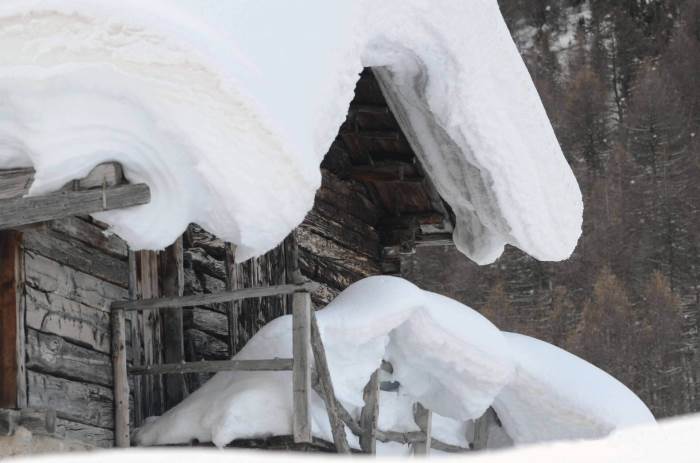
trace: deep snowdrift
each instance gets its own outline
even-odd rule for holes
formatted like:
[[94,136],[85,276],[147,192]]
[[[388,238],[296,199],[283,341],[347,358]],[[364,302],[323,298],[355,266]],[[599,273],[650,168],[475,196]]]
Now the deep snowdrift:
[[[549,463],[623,463],[697,463],[697,437],[700,433],[700,414],[676,419],[663,421],[657,426],[641,426],[616,432],[604,439],[549,443],[523,447],[497,452],[481,452],[469,457],[469,461],[475,463],[519,463],[526,462]],[[21,460],[48,463],[121,463],[126,460],[132,463],[170,463],[174,461],[205,461],[209,463],[227,463],[236,458],[252,463],[309,462],[309,454],[236,450],[225,452],[201,448],[143,449],[123,449],[79,454],[74,452],[66,454],[28,458]],[[319,462],[330,460],[319,456]],[[354,457],[358,460],[365,461],[365,457]],[[379,461],[397,461],[388,458]]]
[[[416,401],[435,412],[433,435],[450,444],[467,446],[465,429],[492,404],[502,419],[505,433],[516,443],[548,440],[566,437],[601,437],[620,427],[654,422],[652,415],[643,403],[621,383],[590,364],[549,344],[525,336],[503,333],[475,311],[453,300],[422,290],[402,279],[384,276],[368,278],[352,285],[317,315],[337,396],[350,411],[358,415],[363,404],[362,391],[372,372],[386,359],[393,365],[393,376],[383,373],[384,379],[400,382],[399,391],[380,393],[379,427],[385,430],[416,431],[411,410]],[[139,430],[136,440],[145,445],[188,442],[192,439],[223,445],[237,438],[292,434],[291,372],[237,372],[218,374],[179,405]],[[264,327],[235,358],[241,359],[286,358],[291,356],[291,316],[276,319]],[[313,395],[313,433],[319,437],[332,440],[328,420],[321,398]],[[378,451],[383,452],[406,451],[400,446],[388,445]]]
[[320,182],[319,165],[344,119],[362,66],[381,66],[380,80],[433,182],[457,215],[456,244],[478,263],[493,261],[508,242],[545,261],[568,258],[580,234],[582,207],[578,186],[563,156],[532,83],[493,0],[442,0],[437,8],[433,0],[362,0],[286,2],[267,0],[123,0],[115,3],[87,0],[4,0],[0,5],[0,168],[33,165],[37,172],[31,195],[54,190],[106,160],[120,161],[130,181],[150,184],[152,204],[98,215],[135,248],[161,248],[171,243],[190,222],[197,222],[220,237],[238,244],[238,260],[272,249],[307,213]]

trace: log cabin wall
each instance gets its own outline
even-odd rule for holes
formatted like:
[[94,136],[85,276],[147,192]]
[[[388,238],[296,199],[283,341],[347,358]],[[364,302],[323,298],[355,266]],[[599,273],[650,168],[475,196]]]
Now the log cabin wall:
[[55,409],[57,415],[56,433],[63,438],[101,447],[111,446],[113,442],[113,413],[112,370],[110,355],[110,325],[109,304],[113,301],[127,298],[128,270],[126,244],[116,236],[104,236],[102,228],[88,219],[73,217],[26,230],[21,233],[21,288],[20,315],[24,323],[24,336],[26,372],[26,406]]
[[[341,291],[354,282],[367,276],[381,274],[379,237],[374,227],[379,215],[378,207],[369,197],[362,184],[352,180],[343,180],[327,169],[323,169],[323,183],[316,196],[314,207],[300,226],[296,228],[284,242],[264,255],[233,266],[231,287],[238,288],[265,286],[292,282],[293,254],[297,253],[302,276],[321,284],[320,289],[311,295],[315,307],[321,308],[327,304]],[[244,301],[234,304],[233,310],[237,311],[236,338],[233,346],[229,345],[229,308],[223,304],[184,310],[185,350],[187,361],[225,359],[240,349],[260,328],[273,319],[291,312],[291,305],[285,296]],[[227,244],[196,225],[191,225],[184,237],[185,294],[212,293],[222,291],[227,287],[226,254]],[[193,375],[188,378],[189,391],[197,388],[211,375]]]

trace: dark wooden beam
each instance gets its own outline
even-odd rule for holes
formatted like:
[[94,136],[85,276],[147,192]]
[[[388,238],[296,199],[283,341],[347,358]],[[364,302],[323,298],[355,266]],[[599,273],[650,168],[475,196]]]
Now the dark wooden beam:
[[300,292],[312,292],[318,289],[319,285],[313,282],[308,282],[301,284],[290,284],[256,288],[251,288],[228,291],[211,294],[203,294],[179,297],[168,297],[148,299],[133,301],[116,301],[111,304],[111,308],[114,310],[122,309],[128,311],[162,309],[160,308],[178,309],[184,307],[213,304],[246,299],[289,294]]
[[292,359],[286,359],[274,358],[276,359],[256,360],[229,360],[207,361],[185,362],[173,364],[158,364],[142,366],[136,366],[128,369],[128,373],[133,376],[142,375],[176,374],[193,373],[212,373],[222,371],[292,371]]
[[349,115],[353,116],[353,115],[362,113],[366,114],[381,115],[390,114],[389,108],[384,105],[363,104],[355,103],[351,103],[349,110]]
[[19,408],[26,405],[26,392],[24,326],[21,301],[22,290],[21,285],[22,271],[21,232],[0,232],[0,408]]
[[15,228],[35,223],[58,219],[69,216],[88,214],[146,204],[150,201],[150,191],[147,185],[143,184],[123,185],[108,188],[76,191],[63,191],[46,195],[31,197],[10,199],[0,202],[0,229]]
[[400,141],[400,134],[398,131],[390,130],[374,130],[358,129],[356,133],[359,137],[368,139],[381,140]]
[[[161,290],[164,297],[182,297],[184,293],[183,240],[181,236],[170,246],[160,254]],[[163,362],[168,363],[179,363],[185,361],[184,348],[183,313],[178,309],[177,311],[165,311],[161,316],[161,321],[163,352]],[[185,378],[181,375],[169,375],[164,378],[164,390],[165,408],[169,409],[181,402],[188,394]]]

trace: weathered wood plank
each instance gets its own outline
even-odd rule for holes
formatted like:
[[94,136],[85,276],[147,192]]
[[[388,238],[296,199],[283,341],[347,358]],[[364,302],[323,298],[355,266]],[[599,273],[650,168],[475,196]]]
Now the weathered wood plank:
[[313,353],[320,386],[323,393],[321,397],[324,400],[329,418],[334,444],[338,453],[345,454],[349,454],[350,450],[345,432],[345,428],[338,411],[339,404],[335,396],[333,385],[320,332],[314,312],[311,312],[310,317],[311,345]]
[[125,288],[106,282],[86,273],[73,269],[30,251],[26,251],[24,255],[25,263],[25,279],[28,285],[44,292],[55,294],[100,310],[106,310],[113,301],[126,299],[128,294]]
[[374,225],[383,214],[380,207],[371,200],[363,186],[358,182],[344,181],[326,170],[322,170],[322,186],[317,192],[316,199],[335,205],[343,210],[347,213],[358,218],[367,224]]
[[128,371],[130,375],[180,374],[189,373],[212,373],[222,371],[291,371],[293,362],[292,359],[278,359],[248,360],[236,360],[202,361],[188,362],[131,367]]
[[[160,255],[162,292],[163,296],[170,296],[181,297],[184,292],[183,241],[181,236]],[[162,314],[163,346],[163,362],[168,363],[177,363],[185,361],[184,348],[183,313],[179,311],[167,311]],[[166,409],[171,408],[181,402],[187,395],[187,389],[183,375],[171,375],[164,378],[164,396]]]
[[13,408],[23,405],[19,403],[24,398],[23,391],[25,387],[24,378],[24,345],[22,308],[21,303],[21,279],[22,265],[20,244],[21,240],[21,234],[17,232],[0,232],[0,374],[0,408]]
[[228,316],[215,311],[200,307],[184,310],[185,317],[185,321],[184,325],[185,329],[197,329],[224,341],[228,340],[229,335]]
[[0,170],[0,200],[6,200],[20,197],[26,194],[34,178],[34,168],[18,168],[16,169],[6,169]]
[[311,209],[300,226],[300,227],[334,242],[340,246],[364,255],[371,259],[378,260],[380,253],[379,237],[376,232],[372,233],[359,233],[344,226],[344,224],[335,220],[335,217],[330,216],[326,216],[313,209]]
[[105,232],[101,227],[85,219],[78,217],[70,217],[59,220],[56,220],[49,223],[48,227],[53,230],[65,235],[115,257],[126,260],[128,256],[128,247],[125,241],[113,234]]
[[[133,363],[143,363],[143,341],[141,321],[141,313],[133,312],[127,315],[130,323],[131,345],[131,349],[127,349],[127,354]],[[128,378],[131,380],[129,384],[133,394],[133,407],[130,416],[134,427],[140,426],[143,421],[143,404],[142,383],[141,378]],[[138,281],[137,260],[135,251],[130,250],[128,256],[128,266],[129,272],[128,279],[129,283],[128,288],[128,300],[136,300],[138,297]]]
[[413,443],[413,451],[414,455],[428,455],[431,447],[432,433],[432,412],[424,407],[419,403],[414,404],[414,420],[425,436],[423,441]]
[[378,369],[371,376],[369,381],[365,387],[363,393],[363,397],[365,404],[361,411],[360,424],[363,432],[359,439],[361,448],[365,453],[372,454],[376,454],[376,438],[379,408],[379,386]]
[[112,387],[112,370],[110,357],[106,354],[73,344],[58,336],[39,332],[31,328],[27,328],[27,369],[69,379],[93,383],[108,387]]
[[129,311],[140,310],[149,310],[165,308],[174,308],[187,307],[247,299],[288,294],[303,291],[311,291],[316,287],[316,283],[304,283],[298,285],[290,284],[273,286],[258,288],[251,288],[241,289],[214,294],[205,294],[177,297],[173,297],[155,298],[146,300],[132,301],[117,301],[112,304],[112,309],[121,309]]
[[104,448],[112,447],[114,443],[114,434],[112,430],[85,424],[61,418],[56,418],[56,433],[61,436],[69,440],[73,440]]
[[114,423],[113,416],[113,394],[111,389],[97,385],[78,382],[34,372],[28,370],[28,403],[30,407],[46,407],[55,409],[59,417],[95,426],[106,428],[112,428]]
[[110,331],[109,312],[91,307],[65,298],[53,292],[42,292],[28,286],[25,288],[26,294],[26,323],[29,328],[63,337],[80,345],[87,346],[99,352],[110,354]]
[[344,267],[337,261],[330,259],[319,259],[312,251],[301,248],[299,250],[299,266],[303,275],[312,280],[326,285],[330,288],[339,292],[343,290],[353,283],[365,277],[365,276],[351,271]]
[[195,356],[193,359],[220,360],[226,360],[230,358],[227,343],[196,329],[188,329],[185,333],[185,338],[189,343]]
[[150,190],[146,184],[137,184],[133,185],[123,185],[100,189],[76,191],[62,191],[47,195],[4,200],[0,205],[0,229],[14,228],[34,223],[52,220],[74,215],[82,215],[146,204],[150,201]]
[[309,349],[311,337],[311,302],[309,293],[295,293],[293,297],[293,424],[294,442],[299,443],[311,443],[312,437],[310,400],[311,386],[311,362],[309,358]]
[[129,389],[127,369],[126,332],[125,312],[121,310],[111,312],[111,359],[113,367],[113,372],[114,384],[113,388],[114,410],[114,428],[115,446],[123,448],[130,446],[129,408]]
[[49,229],[34,229],[24,232],[23,243],[25,249],[32,251],[72,268],[109,282],[126,288],[128,284],[128,272],[127,263],[123,260],[104,253],[94,248],[87,246],[73,239]]
[[[136,253],[138,270],[137,286],[139,299],[145,300],[160,297],[158,263],[158,256],[156,252],[150,251],[140,251]],[[161,363],[162,359],[160,311],[156,310],[141,313],[141,327],[143,339],[143,365],[151,365]],[[141,380],[142,405],[144,417],[155,416],[162,414],[164,410],[162,376],[144,376]]]
[[333,241],[311,232],[303,227],[299,227],[294,231],[299,248],[307,251],[321,259],[331,261],[337,266],[346,269],[351,272],[363,276],[375,275],[380,273],[380,268],[376,260],[369,258],[353,249],[344,247]]

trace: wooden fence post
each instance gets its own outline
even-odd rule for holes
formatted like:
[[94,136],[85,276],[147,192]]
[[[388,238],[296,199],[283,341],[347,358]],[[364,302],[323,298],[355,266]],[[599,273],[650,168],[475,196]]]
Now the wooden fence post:
[[369,382],[364,388],[363,395],[365,405],[361,410],[360,425],[362,429],[362,433],[359,437],[359,442],[363,452],[370,454],[376,454],[376,440],[378,416],[379,404],[378,400],[379,390],[379,380],[378,378],[379,370],[376,370],[371,376]]
[[331,428],[334,444],[338,453],[347,454],[351,453],[345,432],[345,427],[339,413],[341,406],[336,399],[325,352],[320,332],[314,312],[312,310],[311,315],[311,345],[315,360],[316,370],[320,388],[322,393],[321,396],[325,403]]
[[111,325],[112,329],[111,336],[112,358],[113,365],[114,399],[115,412],[114,417],[115,430],[114,433],[116,447],[130,447],[129,412],[129,389],[127,371],[126,332],[125,314],[124,310],[113,310],[111,313]]
[[420,442],[413,443],[413,455],[428,455],[430,451],[432,438],[431,434],[432,422],[432,412],[424,407],[419,403],[415,403],[414,406],[414,420],[424,434],[425,436],[425,440]]
[[309,349],[311,337],[311,303],[310,294],[306,292],[300,292],[293,295],[293,413],[293,433],[295,443],[312,443],[312,437],[310,407],[311,375],[311,363],[309,357]]

